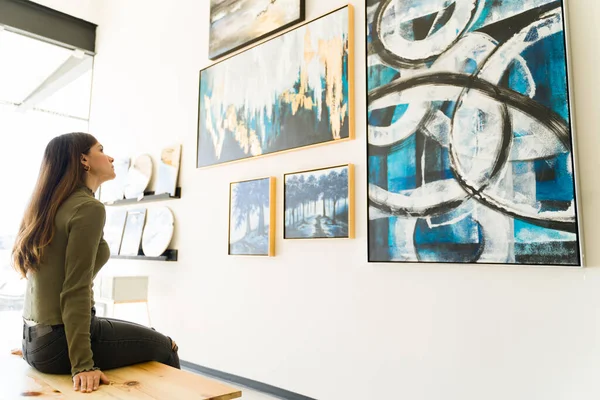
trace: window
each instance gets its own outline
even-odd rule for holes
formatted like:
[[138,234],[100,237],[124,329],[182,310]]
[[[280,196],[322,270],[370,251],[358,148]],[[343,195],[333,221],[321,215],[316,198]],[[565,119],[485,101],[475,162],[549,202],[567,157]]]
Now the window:
[[88,130],[93,64],[93,57],[79,50],[73,50],[0,28],[0,86],[0,186],[2,194],[0,205],[0,327],[0,352],[6,347],[19,347],[22,327],[21,317],[26,281],[21,280],[10,264],[10,254],[19,224],[35,183],[46,144],[54,137],[63,133]]

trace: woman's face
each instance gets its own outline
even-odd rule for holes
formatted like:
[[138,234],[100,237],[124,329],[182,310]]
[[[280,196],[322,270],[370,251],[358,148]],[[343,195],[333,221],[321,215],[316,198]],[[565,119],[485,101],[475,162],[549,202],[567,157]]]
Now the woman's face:
[[88,173],[89,173],[96,178],[102,183],[115,178],[116,176],[113,165],[114,159],[104,153],[103,146],[99,143],[97,143],[91,147],[89,154],[84,157],[87,161],[87,164],[90,168]]

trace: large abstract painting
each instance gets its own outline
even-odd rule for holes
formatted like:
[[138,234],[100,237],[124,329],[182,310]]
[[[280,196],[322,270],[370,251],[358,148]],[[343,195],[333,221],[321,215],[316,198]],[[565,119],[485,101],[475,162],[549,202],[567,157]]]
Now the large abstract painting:
[[581,266],[580,230],[578,226],[574,159],[569,99],[563,2],[546,0],[370,0],[366,6],[367,15],[369,260],[375,262],[430,262],[556,265]]
[[275,178],[272,177],[232,183],[230,189],[229,242],[229,255],[274,256],[275,232]]
[[287,174],[284,177],[284,239],[333,238],[352,238],[354,234],[354,183],[353,164]]
[[343,140],[352,137],[351,82],[351,37],[349,27],[351,19],[351,6],[346,6],[230,58],[208,67],[200,72],[199,113],[197,167],[205,167],[307,146]]
[[209,57],[213,59],[224,55],[263,38],[268,35],[281,30],[289,26],[304,20],[304,0],[210,0],[210,26]]

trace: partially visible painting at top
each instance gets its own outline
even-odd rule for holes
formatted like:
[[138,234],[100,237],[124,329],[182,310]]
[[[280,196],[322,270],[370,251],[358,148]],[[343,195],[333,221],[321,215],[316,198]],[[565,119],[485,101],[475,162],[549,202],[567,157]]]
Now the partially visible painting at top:
[[351,41],[349,23],[351,19],[351,7],[346,6],[253,48],[204,69],[200,73],[197,167],[205,167],[302,147],[347,139],[352,137],[351,83]]
[[210,0],[210,21],[209,58],[214,59],[234,51],[244,46],[261,39],[268,35],[286,28],[304,20],[304,0]]
[[573,146],[570,114],[563,2],[554,0],[376,0],[367,2],[368,144],[369,260],[375,262],[445,262],[580,266],[581,262],[580,229],[578,224]]

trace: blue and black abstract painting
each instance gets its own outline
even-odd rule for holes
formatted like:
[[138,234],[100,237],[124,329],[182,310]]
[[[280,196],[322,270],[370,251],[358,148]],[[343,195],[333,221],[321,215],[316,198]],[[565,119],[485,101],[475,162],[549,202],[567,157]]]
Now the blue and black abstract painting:
[[200,83],[197,167],[204,167],[307,146],[350,138],[349,64],[350,46],[349,28],[350,10],[347,6],[207,68],[200,72]]
[[424,262],[485,263],[581,266],[570,117],[563,1],[538,0],[366,0],[367,30],[369,262]]

